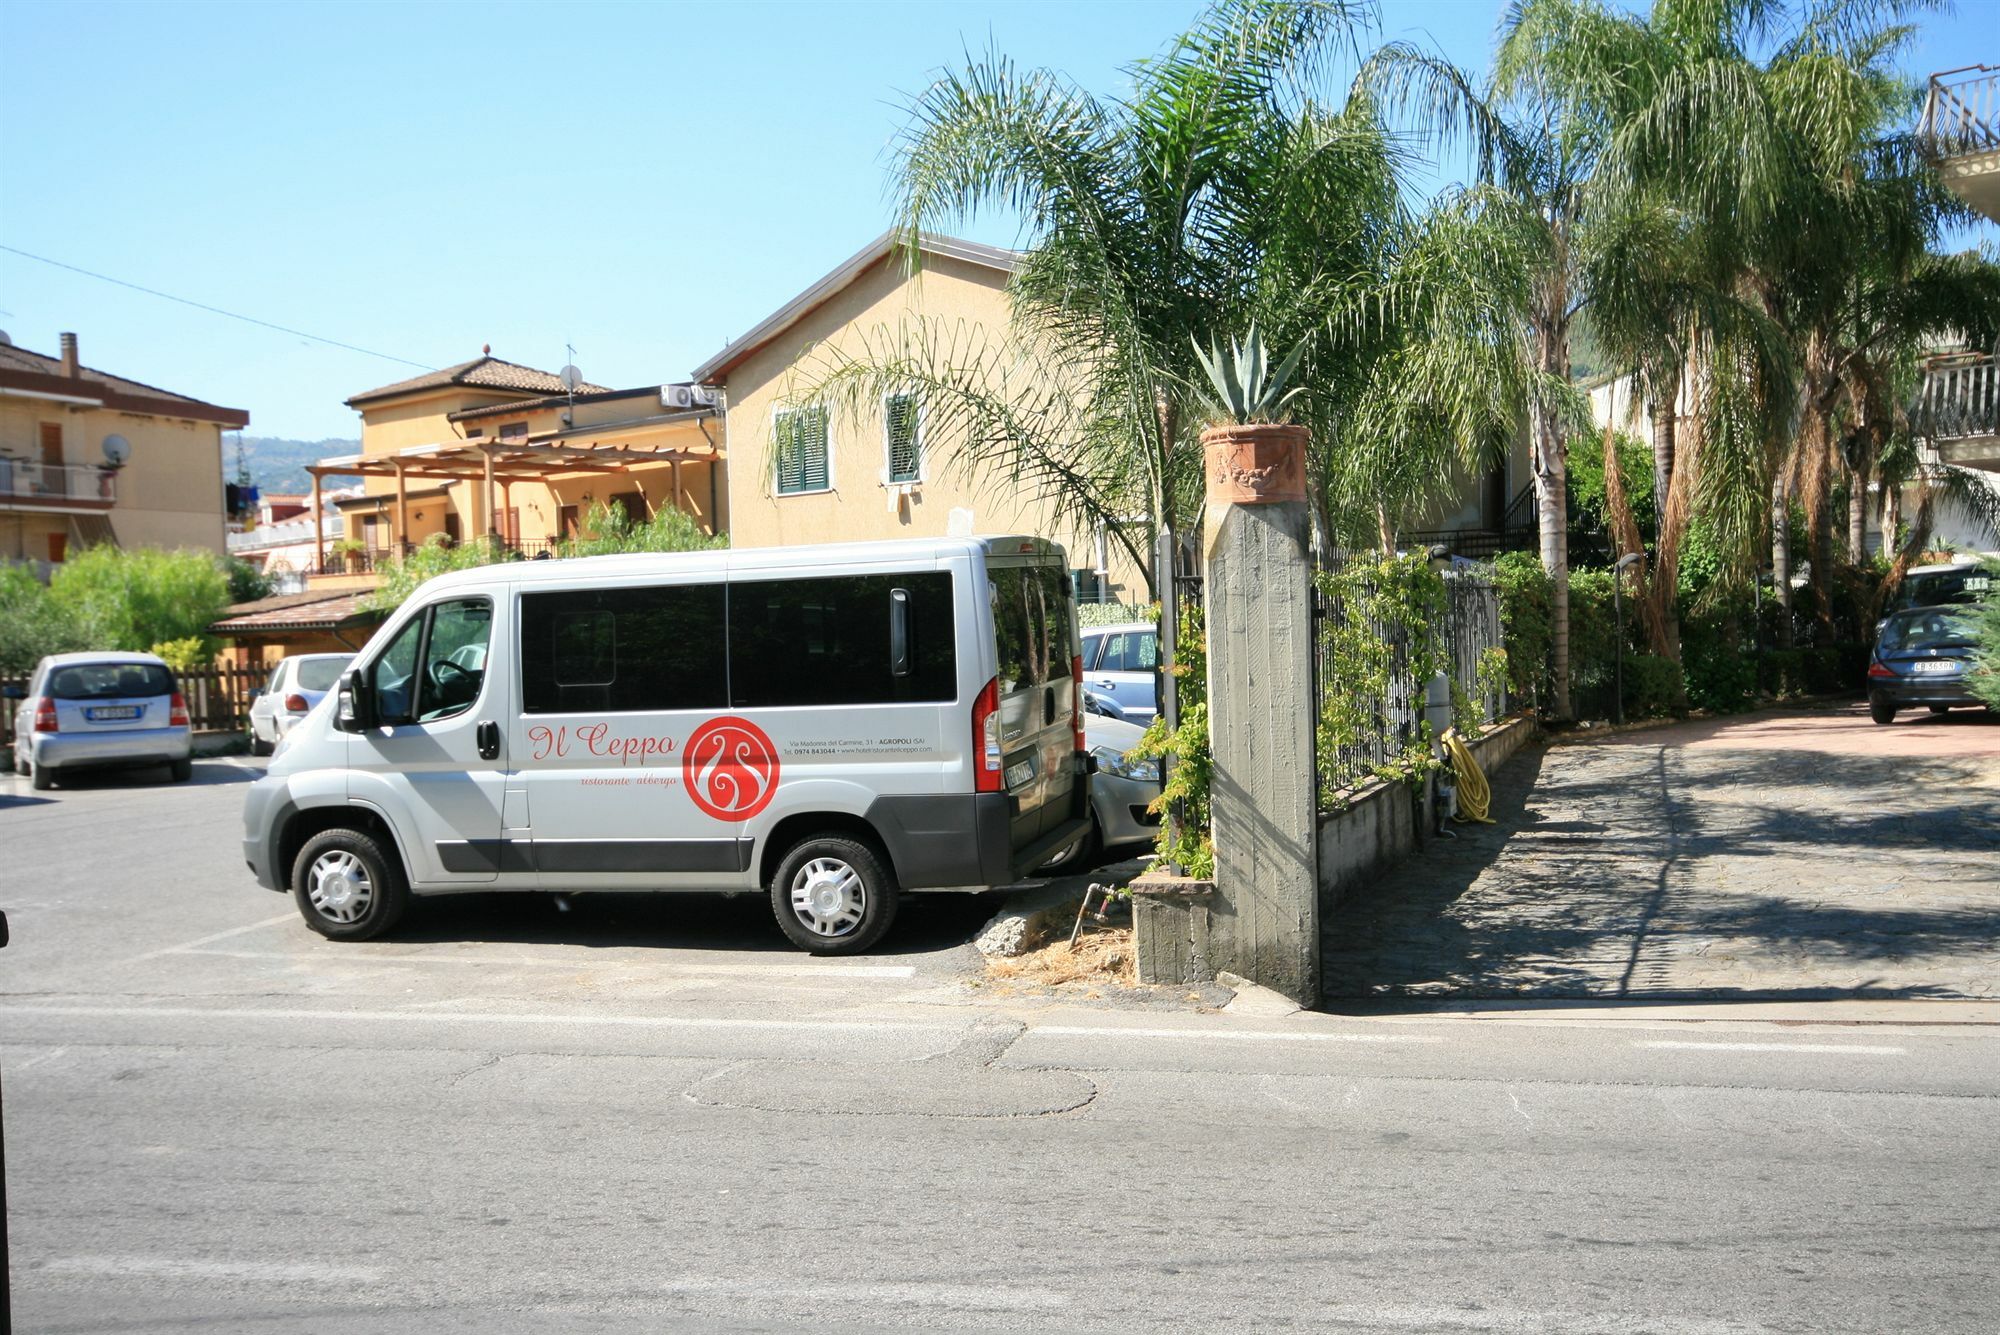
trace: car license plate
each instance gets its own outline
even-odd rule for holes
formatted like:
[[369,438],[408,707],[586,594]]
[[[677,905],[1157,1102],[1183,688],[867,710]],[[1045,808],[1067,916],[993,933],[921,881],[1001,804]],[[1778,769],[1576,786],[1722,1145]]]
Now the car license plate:
[[86,720],[94,722],[137,719],[141,710],[136,706],[89,707],[85,711]]
[[1027,783],[1033,776],[1033,760],[1025,760],[1008,767],[1005,773],[1005,781],[1009,788],[1015,788]]
[[1955,660],[1919,660],[1911,665],[1911,672],[1921,674],[1946,674],[1958,671],[1961,665]]

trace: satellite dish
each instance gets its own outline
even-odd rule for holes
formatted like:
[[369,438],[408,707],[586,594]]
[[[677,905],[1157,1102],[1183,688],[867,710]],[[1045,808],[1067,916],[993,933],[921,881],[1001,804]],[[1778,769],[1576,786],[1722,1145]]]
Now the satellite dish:
[[566,391],[574,393],[580,385],[584,383],[582,374],[576,366],[570,364],[564,366],[559,374],[559,380]]
[[121,466],[129,460],[131,453],[131,444],[121,435],[113,434],[106,437],[102,444],[102,452],[107,462],[114,466]]

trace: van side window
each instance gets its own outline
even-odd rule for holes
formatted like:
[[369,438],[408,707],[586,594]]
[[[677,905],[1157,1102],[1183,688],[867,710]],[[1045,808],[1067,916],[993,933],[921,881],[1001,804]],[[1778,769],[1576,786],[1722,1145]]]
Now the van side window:
[[1039,686],[1071,673],[1071,592],[1066,571],[1039,566],[989,570],[998,655],[1000,690],[1003,695],[1025,687]]
[[720,583],[530,593],[522,595],[521,641],[524,708],[530,714],[718,709],[726,707],[724,588]]
[[[733,708],[951,701],[957,697],[952,577],[948,572],[911,572],[899,574],[734,582],[730,586],[729,645]],[[892,669],[892,597],[899,588],[908,596],[909,672],[899,677]]]
[[449,600],[432,606],[404,626],[370,668],[379,721],[388,726],[439,721],[468,711],[480,696],[493,611],[488,599]]

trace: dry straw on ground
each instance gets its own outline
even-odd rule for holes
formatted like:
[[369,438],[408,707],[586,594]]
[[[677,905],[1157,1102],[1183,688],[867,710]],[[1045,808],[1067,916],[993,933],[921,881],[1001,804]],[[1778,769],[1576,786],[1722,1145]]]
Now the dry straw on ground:
[[1126,986],[1136,986],[1135,953],[1131,928],[1095,928],[1086,923],[1086,931],[1072,951],[1065,936],[1019,956],[989,961],[989,974],[998,979],[1052,987],[1075,983]]

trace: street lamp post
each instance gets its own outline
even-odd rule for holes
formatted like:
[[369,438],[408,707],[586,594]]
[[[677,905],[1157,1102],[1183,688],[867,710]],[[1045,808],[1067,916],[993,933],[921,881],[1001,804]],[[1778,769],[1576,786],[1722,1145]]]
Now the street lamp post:
[[1623,639],[1622,604],[1622,583],[1623,573],[1626,568],[1642,559],[1642,554],[1634,552],[1621,557],[1614,565],[1614,609],[1615,617],[1613,722],[1620,726],[1624,721],[1622,691],[1622,661]]

